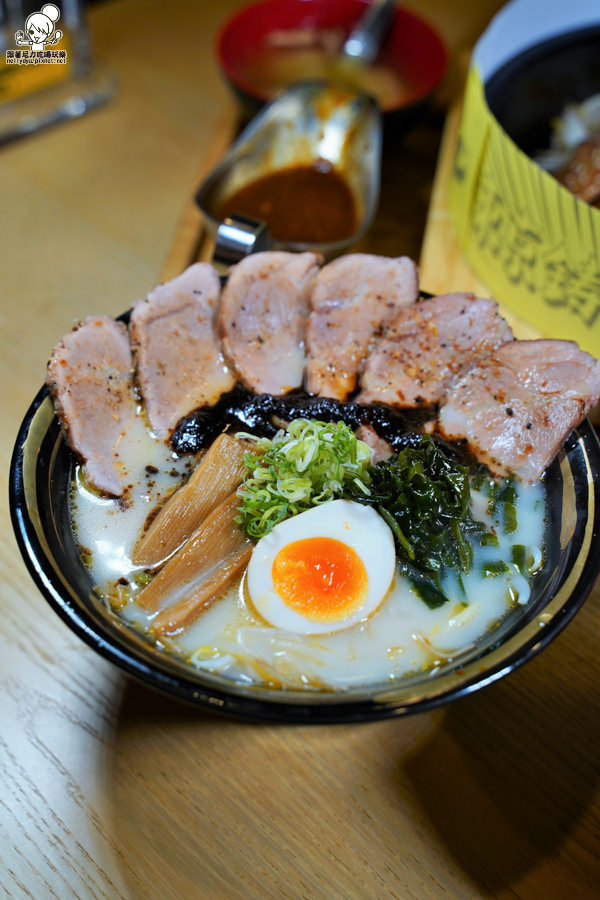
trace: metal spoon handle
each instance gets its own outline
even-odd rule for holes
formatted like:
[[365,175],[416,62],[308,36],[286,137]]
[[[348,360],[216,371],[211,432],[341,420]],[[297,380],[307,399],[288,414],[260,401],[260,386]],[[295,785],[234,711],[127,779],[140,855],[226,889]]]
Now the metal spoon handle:
[[374,0],[369,9],[351,32],[343,47],[343,55],[369,63],[374,62],[395,10],[395,0]]
[[246,216],[232,215],[224,220],[218,227],[212,261],[220,275],[226,273],[230,266],[234,265],[244,257],[252,253],[268,250],[270,245],[270,239],[268,229],[265,223]]

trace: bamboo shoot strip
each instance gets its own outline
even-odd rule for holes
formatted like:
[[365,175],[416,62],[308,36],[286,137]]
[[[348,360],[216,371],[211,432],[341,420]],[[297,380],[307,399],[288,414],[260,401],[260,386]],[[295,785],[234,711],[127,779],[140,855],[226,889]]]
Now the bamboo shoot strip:
[[231,565],[236,565],[236,572],[250,556],[254,544],[235,520],[241,502],[235,491],[213,511],[137,597],[137,603],[149,612],[172,611],[174,606],[182,603],[187,607],[188,602],[199,606],[198,615],[204,605],[229,583],[231,578]]
[[158,615],[152,624],[152,631],[158,637],[173,637],[190,625],[225,592],[235,578],[249,562],[253,546],[244,546],[233,553],[220,563],[219,568],[212,571],[205,581],[194,588],[192,592],[173,606],[168,608]]
[[248,443],[223,433],[213,443],[196,467],[188,481],[172,494],[138,542],[133,554],[133,563],[153,568],[174,554],[209,514],[240,485],[247,470],[244,465],[244,454],[250,448]]

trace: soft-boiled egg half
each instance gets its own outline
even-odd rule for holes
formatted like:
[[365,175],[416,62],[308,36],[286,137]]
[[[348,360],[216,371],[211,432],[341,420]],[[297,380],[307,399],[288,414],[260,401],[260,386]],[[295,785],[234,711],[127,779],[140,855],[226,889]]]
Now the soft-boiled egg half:
[[394,539],[391,530],[378,513],[370,507],[346,500],[334,500],[299,514],[276,525],[268,535],[260,539],[253,551],[247,573],[247,590],[254,608],[270,625],[287,631],[304,634],[321,634],[345,629],[367,617],[378,608],[389,589],[394,575],[395,559]]

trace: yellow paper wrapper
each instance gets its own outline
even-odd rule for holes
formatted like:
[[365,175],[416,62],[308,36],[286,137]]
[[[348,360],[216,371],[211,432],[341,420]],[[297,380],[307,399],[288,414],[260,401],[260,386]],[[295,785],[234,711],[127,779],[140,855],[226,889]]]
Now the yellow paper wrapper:
[[477,66],[472,66],[468,77],[462,122],[450,188],[450,205],[461,247],[478,276],[489,288],[495,299],[546,336],[575,340],[585,350],[600,357],[600,211],[577,199],[519,149],[501,127],[487,106],[482,78]]

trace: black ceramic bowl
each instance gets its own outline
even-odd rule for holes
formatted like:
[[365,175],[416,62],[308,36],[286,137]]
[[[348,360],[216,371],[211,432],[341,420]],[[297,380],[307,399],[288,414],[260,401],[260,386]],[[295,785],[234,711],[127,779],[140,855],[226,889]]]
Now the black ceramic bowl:
[[531,47],[508,62],[488,79],[485,90],[488,106],[500,124],[520,149],[530,156],[534,156],[549,146],[553,119],[559,116],[567,104],[579,103],[600,92],[600,26],[593,26],[562,34]]
[[156,649],[109,612],[92,591],[90,576],[80,557],[71,529],[68,501],[74,460],[63,438],[47,389],[42,388],[29,408],[16,441],[10,472],[10,499],[13,524],[22,555],[39,590],[68,626],[96,651],[148,685],[204,708],[211,708],[230,715],[260,720],[315,723],[371,720],[428,710],[494,682],[537,654],[560,632],[580,607],[594,583],[600,564],[599,513],[600,449],[596,435],[587,420],[572,433],[547,472],[545,480],[548,514],[544,570],[536,577],[530,603],[511,612],[496,630],[483,637],[474,647],[434,673],[419,675],[365,689],[338,693],[309,693],[289,690],[278,691],[238,685],[219,676],[202,673]]

